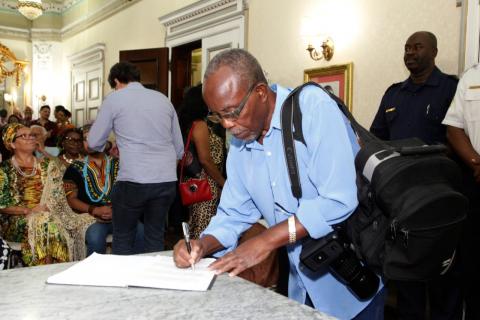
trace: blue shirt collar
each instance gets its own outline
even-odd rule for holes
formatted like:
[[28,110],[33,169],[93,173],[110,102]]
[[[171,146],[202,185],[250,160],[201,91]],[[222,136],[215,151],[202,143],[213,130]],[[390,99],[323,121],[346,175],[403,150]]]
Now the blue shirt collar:
[[127,87],[135,88],[142,87],[144,86],[139,82],[133,81],[135,82],[129,82],[127,85]]
[[[281,123],[280,119],[281,107],[291,90],[292,89],[287,89],[277,84],[274,84],[270,87],[272,91],[276,93],[275,107],[270,124],[269,130],[267,132],[265,136],[267,138],[272,132],[273,128],[281,130]],[[244,148],[260,150],[263,150],[263,146],[255,140],[256,141],[246,142],[240,147],[240,151]]]

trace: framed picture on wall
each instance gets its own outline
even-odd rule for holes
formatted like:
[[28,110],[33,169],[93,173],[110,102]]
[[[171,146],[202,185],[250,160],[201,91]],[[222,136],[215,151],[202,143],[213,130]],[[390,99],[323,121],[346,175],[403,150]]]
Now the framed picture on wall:
[[346,64],[329,66],[322,68],[308,69],[304,71],[304,82],[313,81],[318,83],[341,99],[348,107],[351,112],[352,110],[352,97],[353,75],[353,63],[348,63]]

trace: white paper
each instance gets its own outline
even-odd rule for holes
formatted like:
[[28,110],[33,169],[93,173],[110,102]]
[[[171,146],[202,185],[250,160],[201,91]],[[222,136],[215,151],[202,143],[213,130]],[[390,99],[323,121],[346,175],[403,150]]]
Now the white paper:
[[215,275],[213,271],[209,271],[207,268],[215,259],[210,258],[200,260],[195,266],[195,272],[190,268],[180,269],[175,266],[172,257],[164,256],[132,256],[104,255],[95,253],[82,261],[77,263],[68,269],[48,278],[46,283],[53,284],[58,284],[124,287],[133,286],[198,291],[206,291]]

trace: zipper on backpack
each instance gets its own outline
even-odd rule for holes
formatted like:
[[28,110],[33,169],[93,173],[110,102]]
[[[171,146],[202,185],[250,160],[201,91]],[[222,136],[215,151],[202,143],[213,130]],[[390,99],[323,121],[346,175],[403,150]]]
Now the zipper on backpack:
[[407,229],[403,229],[402,227],[401,231],[403,234],[403,243],[405,248],[408,248],[409,232],[409,230]]
[[466,215],[464,215],[464,216],[454,221],[447,223],[430,227],[421,228],[411,229],[410,231],[412,232],[425,231],[439,229],[447,227],[458,223],[464,220]]
[[396,226],[397,220],[394,218],[391,223],[390,226],[391,236],[391,240],[395,240],[396,236]]

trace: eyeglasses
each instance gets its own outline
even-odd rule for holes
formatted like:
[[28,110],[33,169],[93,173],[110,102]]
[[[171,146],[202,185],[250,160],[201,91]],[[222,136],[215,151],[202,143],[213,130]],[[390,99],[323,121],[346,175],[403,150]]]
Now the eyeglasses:
[[76,143],[82,143],[83,139],[79,138],[66,137],[64,138],[65,142]]
[[20,138],[26,140],[36,139],[37,134],[36,136],[36,134],[29,133],[31,134],[24,134],[16,135],[13,140],[14,141],[18,138]]
[[240,114],[244,108],[251,94],[254,90],[258,83],[254,83],[249,89],[246,95],[241,101],[237,108],[236,107],[233,111],[220,115],[219,113],[210,111],[207,115],[207,119],[212,122],[215,123],[219,123],[223,120],[235,120],[239,118]]

